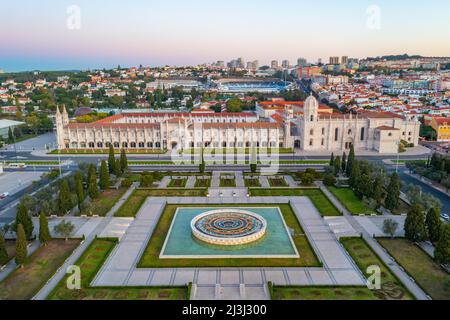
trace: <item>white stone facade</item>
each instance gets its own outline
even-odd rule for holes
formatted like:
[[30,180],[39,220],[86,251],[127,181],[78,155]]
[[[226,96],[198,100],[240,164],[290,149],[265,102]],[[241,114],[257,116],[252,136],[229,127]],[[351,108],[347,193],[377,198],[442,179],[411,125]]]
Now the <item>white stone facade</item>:
[[[171,150],[177,148],[192,148],[209,147],[218,148],[231,147],[242,148],[254,146],[263,147],[295,148],[307,151],[346,151],[353,144],[356,150],[367,150],[382,153],[397,153],[400,140],[417,145],[419,140],[420,121],[410,119],[388,112],[361,112],[357,115],[336,113],[326,114],[318,112],[319,105],[315,97],[309,96],[304,104],[304,115],[293,118],[292,113],[286,113],[278,120],[270,119],[262,120],[257,114],[245,113],[126,113],[112,116],[93,123],[70,123],[66,110],[57,111],[56,117],[58,149],[106,149],[111,143],[115,148],[136,149],[154,149]],[[291,124],[295,124],[295,129],[291,131]]]

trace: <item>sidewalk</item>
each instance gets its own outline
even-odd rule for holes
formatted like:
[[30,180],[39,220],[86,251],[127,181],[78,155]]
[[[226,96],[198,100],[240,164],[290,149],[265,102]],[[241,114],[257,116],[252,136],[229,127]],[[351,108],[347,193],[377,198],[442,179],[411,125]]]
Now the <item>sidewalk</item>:
[[429,299],[427,295],[409,276],[386,252],[382,246],[361,226],[355,218],[334,196],[322,183],[319,183],[320,188],[329,199],[336,207],[339,211],[343,213],[346,218],[351,225],[358,233],[362,234],[363,238],[383,261],[391,270],[401,281],[417,300],[427,300]]
[[66,275],[66,271],[69,266],[74,265],[81,256],[92,242],[95,238],[98,235],[106,228],[111,221],[114,215],[135,189],[137,187],[138,183],[135,182],[125,193],[122,197],[112,208],[105,217],[99,224],[90,234],[86,236],[85,240],[76,248],[72,254],[58,270],[54,275],[41,289],[33,298],[33,300],[45,300],[46,298],[64,277]]

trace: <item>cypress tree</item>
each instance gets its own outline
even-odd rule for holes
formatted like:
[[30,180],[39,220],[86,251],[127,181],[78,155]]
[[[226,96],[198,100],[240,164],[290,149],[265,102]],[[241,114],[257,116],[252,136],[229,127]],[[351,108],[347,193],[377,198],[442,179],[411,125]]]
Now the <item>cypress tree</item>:
[[109,145],[109,150],[108,165],[109,173],[114,173],[115,171],[115,163],[116,165],[114,149],[112,144]]
[[80,171],[77,171],[75,175],[75,190],[77,197],[77,202],[79,210],[81,211],[81,205],[83,202],[85,198],[85,195],[83,186],[82,175]]
[[440,234],[440,236],[435,248],[434,255],[434,259],[439,263],[445,264],[449,264],[450,262],[450,225],[448,224],[444,224],[441,229]]
[[442,224],[440,218],[440,210],[436,208],[431,208],[427,213],[425,221],[428,233],[429,239],[432,243],[436,243],[439,239],[440,235],[441,225]]
[[11,127],[9,127],[8,130],[8,143],[10,144],[14,142],[14,138],[13,133]]
[[378,205],[381,205],[383,201],[385,192],[384,189],[384,183],[383,178],[381,175],[377,175],[374,181],[373,191],[373,195],[372,196],[374,200],[376,200]]
[[24,228],[22,224],[19,224],[17,228],[16,248],[16,252],[15,259],[16,264],[22,267],[27,257],[27,242],[25,233]]
[[126,172],[125,171],[128,167],[128,162],[126,154],[124,149],[121,149],[120,159],[121,169],[122,172]]
[[385,207],[390,210],[395,210],[393,209],[399,208],[398,207],[400,203],[400,196],[401,182],[398,173],[394,172],[391,176],[390,178],[390,182],[387,188],[387,195],[385,201]]
[[116,177],[120,177],[122,174],[121,166],[120,161],[120,160],[118,157],[115,161],[114,174]]
[[42,211],[40,212],[39,221],[39,241],[45,246],[51,239],[50,233],[48,225],[48,221],[46,216],[44,212]]
[[342,172],[344,173],[346,172],[346,168],[347,156],[345,152],[344,152],[342,157],[341,166]]
[[110,179],[108,170],[105,159],[101,162],[100,175],[100,188],[103,190],[109,189]]
[[58,204],[58,211],[60,215],[63,215],[72,208],[72,204],[69,185],[67,179],[64,179],[61,184],[57,202]]
[[348,158],[346,165],[346,175],[349,176],[350,176],[353,168],[353,165],[355,161],[355,155],[353,143],[352,145],[351,143],[350,150]]
[[9,260],[8,251],[7,253],[5,241],[4,237],[2,233],[0,233],[0,266],[3,266],[7,264]]
[[14,231],[18,231],[18,225],[22,225],[23,228],[27,239],[31,239],[34,228],[34,224],[33,226],[32,220],[25,205],[21,203],[17,206],[16,217],[14,227]]
[[410,240],[414,242],[418,242],[426,240],[427,234],[425,223],[425,219],[422,206],[416,204],[411,207],[407,214],[404,225],[405,237]]
[[334,160],[335,162],[334,157],[334,153],[332,153],[330,159],[329,165],[333,167],[334,165]]
[[91,165],[89,168],[89,173],[88,188],[88,192],[89,196],[93,199],[97,198],[99,194],[99,191],[97,183],[97,178],[96,169],[94,165]]
[[334,160],[334,172],[336,176],[340,173],[341,167],[341,160],[340,156],[336,156],[336,158]]
[[[356,186],[361,174],[359,165],[359,161],[354,161],[352,166],[352,170],[350,175],[349,178],[349,185],[353,188]],[[348,166],[347,164],[347,168],[348,170]]]

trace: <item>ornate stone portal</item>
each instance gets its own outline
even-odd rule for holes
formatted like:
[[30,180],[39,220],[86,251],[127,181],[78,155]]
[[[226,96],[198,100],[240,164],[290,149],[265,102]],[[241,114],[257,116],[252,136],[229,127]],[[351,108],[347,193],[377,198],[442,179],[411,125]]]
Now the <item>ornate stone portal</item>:
[[259,215],[248,211],[236,209],[230,209],[221,209],[208,211],[194,217],[191,221],[191,230],[194,237],[202,241],[210,244],[228,246],[248,244],[256,241],[260,239],[265,235],[267,224],[266,220]]

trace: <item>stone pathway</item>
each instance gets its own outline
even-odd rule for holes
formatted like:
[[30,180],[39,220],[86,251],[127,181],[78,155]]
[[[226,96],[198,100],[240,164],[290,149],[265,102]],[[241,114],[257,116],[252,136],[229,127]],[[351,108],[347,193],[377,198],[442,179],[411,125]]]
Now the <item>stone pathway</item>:
[[270,188],[270,183],[269,185],[268,177],[266,176],[261,175],[260,177],[259,175],[259,179],[261,186],[261,188]]
[[288,184],[290,188],[296,188],[298,187],[298,183],[294,180],[292,176],[288,175],[284,175],[284,178],[285,180]]
[[[136,217],[91,284],[93,286],[166,286],[183,285],[193,282],[192,299],[269,299],[266,285],[270,280],[278,285],[365,285],[365,279],[348,255],[309,199],[305,197],[236,197],[204,198],[152,197],[147,199]],[[253,203],[257,205],[263,203],[290,203],[302,226],[309,238],[312,246],[323,266],[315,268],[268,268],[264,267],[258,268],[137,268],[136,266],[148,242],[166,204],[197,204]]]
[[158,186],[158,188],[163,188],[165,189],[169,183],[171,179],[170,176],[164,176]]
[[187,189],[193,188],[195,187],[196,177],[197,176],[188,176],[188,178],[185,188],[189,188]]

